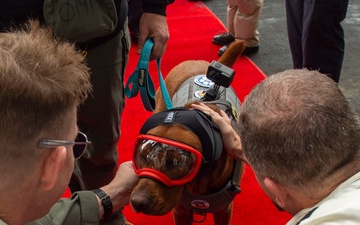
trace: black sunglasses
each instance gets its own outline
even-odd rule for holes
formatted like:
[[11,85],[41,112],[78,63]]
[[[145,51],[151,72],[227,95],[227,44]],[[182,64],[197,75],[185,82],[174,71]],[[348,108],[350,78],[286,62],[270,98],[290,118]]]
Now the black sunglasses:
[[81,157],[85,150],[87,145],[91,143],[92,142],[88,141],[87,136],[83,133],[79,131],[75,140],[75,141],[54,140],[46,139],[41,139],[38,143],[38,147],[41,148],[52,148],[60,146],[71,145],[73,145],[73,150],[74,158],[77,159]]

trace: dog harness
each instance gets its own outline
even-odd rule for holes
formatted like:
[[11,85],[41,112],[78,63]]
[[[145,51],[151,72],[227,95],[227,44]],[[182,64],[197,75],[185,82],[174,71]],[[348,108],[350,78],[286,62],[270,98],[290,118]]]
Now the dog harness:
[[[215,212],[228,206],[233,200],[241,191],[239,184],[241,165],[242,161],[234,159],[235,165],[233,172],[232,179],[220,190],[218,192],[206,195],[194,195],[190,193],[185,189],[183,191],[181,200],[180,204],[186,209],[191,211],[193,215],[194,222],[203,222],[206,218],[206,214],[209,213]],[[194,214],[199,215],[203,217],[203,219],[198,221],[194,219]]]
[[[240,193],[241,191],[239,184],[241,161],[236,160],[232,178],[222,189],[215,193],[197,196],[190,193],[184,189],[180,204],[185,208],[195,214],[203,216],[202,221],[195,221],[193,216],[194,222],[201,222],[206,219],[206,213],[214,212],[222,209],[232,202],[236,195]],[[184,105],[188,102],[197,101],[201,101],[207,91],[214,83],[208,79],[205,74],[187,79],[181,86],[172,98],[173,106],[180,106]],[[202,103],[217,104],[220,109],[224,110],[233,121],[237,120],[240,109],[240,102],[234,90],[230,87],[226,88],[220,86],[220,94],[219,98],[213,101],[207,101]],[[199,175],[203,175],[200,170]]]
[[205,74],[194,77],[190,77],[179,87],[178,91],[174,94],[172,98],[172,102],[174,107],[180,107],[185,105],[186,103],[196,101],[201,101],[204,103],[209,103],[217,105],[228,114],[230,118],[234,120],[238,118],[238,113],[240,110],[240,102],[235,92],[232,87],[225,88],[221,86],[219,90],[220,93],[219,98],[213,101],[202,101],[202,99],[205,95],[206,91],[213,85],[213,82],[208,79]]

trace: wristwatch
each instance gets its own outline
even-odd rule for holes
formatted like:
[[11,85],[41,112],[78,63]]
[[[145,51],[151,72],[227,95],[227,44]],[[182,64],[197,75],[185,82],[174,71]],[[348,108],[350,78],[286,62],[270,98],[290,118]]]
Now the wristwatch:
[[99,189],[93,189],[92,191],[98,196],[101,201],[101,203],[104,209],[103,219],[108,219],[112,214],[113,206],[110,198],[103,190]]

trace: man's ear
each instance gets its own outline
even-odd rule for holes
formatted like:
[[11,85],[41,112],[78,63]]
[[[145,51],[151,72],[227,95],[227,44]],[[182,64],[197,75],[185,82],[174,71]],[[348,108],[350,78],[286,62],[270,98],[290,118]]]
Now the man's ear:
[[57,183],[57,182],[59,175],[65,164],[66,159],[67,155],[67,151],[65,147],[64,146],[60,146],[49,150],[51,152],[45,157],[41,175],[40,180],[41,184],[40,182],[41,187],[45,190],[49,190],[53,188]]
[[268,190],[272,193],[275,198],[274,200],[277,205],[282,208],[286,205],[285,204],[287,193],[285,189],[282,185],[275,181],[270,178],[266,177],[264,180],[264,183]]

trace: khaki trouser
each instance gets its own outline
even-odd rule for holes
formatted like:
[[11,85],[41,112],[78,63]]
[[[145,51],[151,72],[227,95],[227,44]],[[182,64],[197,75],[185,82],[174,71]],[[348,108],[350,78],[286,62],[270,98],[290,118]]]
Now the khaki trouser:
[[232,34],[236,39],[241,40],[246,40],[246,46],[250,47],[259,46],[259,35],[258,26],[260,15],[263,5],[263,0],[228,0],[227,15],[227,26],[230,34]]

